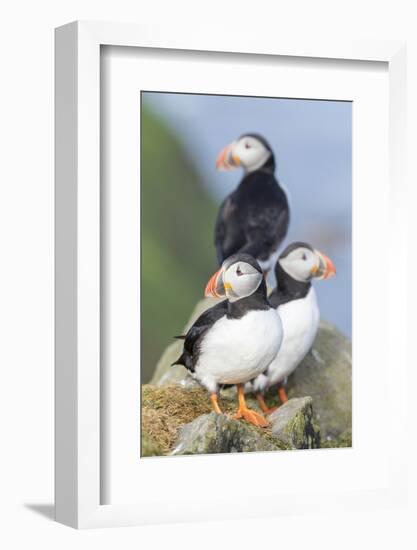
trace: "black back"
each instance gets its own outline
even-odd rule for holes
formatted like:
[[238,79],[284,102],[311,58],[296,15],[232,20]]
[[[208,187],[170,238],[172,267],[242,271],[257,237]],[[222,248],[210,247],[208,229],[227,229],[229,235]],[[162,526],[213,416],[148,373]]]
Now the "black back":
[[218,261],[220,265],[226,257],[237,252],[245,252],[262,261],[267,260],[271,253],[275,251],[286,236],[290,218],[288,201],[285,193],[274,176],[275,161],[272,154],[265,166],[258,170],[245,175],[237,189],[225,199],[220,208],[215,226],[215,243]]

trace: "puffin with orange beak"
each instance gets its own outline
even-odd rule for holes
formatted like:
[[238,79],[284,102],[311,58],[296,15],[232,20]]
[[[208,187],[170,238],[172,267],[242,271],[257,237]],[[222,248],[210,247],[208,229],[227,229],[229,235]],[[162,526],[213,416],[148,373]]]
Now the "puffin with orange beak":
[[244,173],[242,180],[234,192],[227,196],[220,207],[215,226],[215,244],[218,261],[220,265],[227,257],[238,252],[248,253],[258,261],[263,271],[268,271],[275,263],[279,246],[287,234],[289,222],[289,206],[286,194],[274,175],[276,166],[274,153],[265,138],[255,133],[247,133],[220,151],[216,164],[217,169],[227,171],[239,168],[243,169]]
[[[252,384],[252,389],[257,394],[257,398],[263,412],[267,415],[276,409],[269,409],[264,400],[263,394],[272,386],[278,386],[278,395],[282,403],[288,400],[284,386],[286,379],[298,366],[312,347],[318,330],[320,314],[315,291],[312,285],[312,279],[323,280],[328,279],[337,273],[332,261],[325,255],[306,243],[296,242],[289,245],[281,254],[277,262],[275,270],[277,286],[269,297],[270,304],[277,310],[282,322],[284,337],[277,356],[270,364],[267,370],[256,378]],[[248,384],[246,390],[251,389]]]
[[269,304],[266,285],[262,270],[258,262],[247,254],[240,253],[230,257],[224,261],[220,270],[213,275],[206,286],[205,295],[212,297],[227,297],[224,301],[205,311],[196,321],[183,338],[184,342],[183,352],[177,361],[172,364],[182,364],[191,372],[192,376],[208,389],[214,411],[220,414],[221,410],[217,399],[219,387],[223,385],[237,385],[239,405],[235,418],[242,418],[255,425],[263,427],[268,425],[268,421],[262,415],[247,407],[244,394],[244,384],[266,371],[269,365],[278,354],[283,336],[282,323],[275,309]]

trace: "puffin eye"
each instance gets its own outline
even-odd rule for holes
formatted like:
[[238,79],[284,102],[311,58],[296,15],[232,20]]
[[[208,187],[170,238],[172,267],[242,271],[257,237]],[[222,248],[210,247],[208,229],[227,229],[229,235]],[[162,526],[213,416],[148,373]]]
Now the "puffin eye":
[[241,269],[239,265],[236,270],[236,274],[239,276],[242,276],[243,275],[243,271],[242,273]]
[[245,148],[247,149],[251,148],[251,146],[247,141],[245,144]]
[[307,257],[305,253],[303,253],[302,256],[302,260],[305,260],[303,261],[307,260]]

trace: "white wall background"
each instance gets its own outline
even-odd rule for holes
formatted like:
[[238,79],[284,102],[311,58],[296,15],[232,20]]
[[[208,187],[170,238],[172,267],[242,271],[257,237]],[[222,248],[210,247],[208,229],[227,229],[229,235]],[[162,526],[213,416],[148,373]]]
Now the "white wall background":
[[[70,1],[36,0],[15,0],[1,6],[0,165],[0,427],[0,547],[7,549],[22,548],[115,548],[212,548],[238,547],[336,548],[415,548],[417,536],[414,529],[417,487],[414,470],[411,471],[410,509],[371,513],[366,516],[322,517],[284,517],[273,520],[241,523],[164,526],[83,532],[77,532],[51,522],[53,493],[53,27],[76,19],[108,20],[176,25],[182,33],[193,23],[213,25],[213,34],[217,22],[247,26],[247,32],[304,33],[409,39],[409,168],[410,182],[417,182],[413,156],[416,150],[417,46],[413,1],[307,1],[288,2],[259,0],[255,2],[212,0],[207,3],[153,0],[147,3],[136,0],[74,0]],[[410,460],[416,461],[414,395],[415,371],[410,367]],[[410,333],[416,325],[414,294],[410,294]],[[414,244],[410,241],[410,283],[416,271]],[[411,215],[415,210],[415,192],[412,188],[414,199],[409,201]],[[395,384],[392,403],[387,406],[395,406]],[[414,215],[413,230],[417,229]]]

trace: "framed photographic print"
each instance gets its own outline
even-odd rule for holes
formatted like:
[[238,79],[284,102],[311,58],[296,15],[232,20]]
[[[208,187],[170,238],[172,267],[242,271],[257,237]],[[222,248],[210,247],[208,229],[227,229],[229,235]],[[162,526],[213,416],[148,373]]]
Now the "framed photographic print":
[[[405,284],[405,250],[398,246],[404,236],[402,154],[404,142],[404,44],[384,41],[292,44],[259,37],[252,44],[240,33],[212,35],[202,28],[182,37],[166,30],[115,24],[76,22],[56,30],[56,520],[77,527],[260,516],[317,509],[379,506],[401,501],[405,495],[403,408],[386,409],[395,376],[397,401],[402,403],[406,366],[402,327],[406,299],[396,292],[399,280]],[[387,429],[397,444],[385,445]]]

